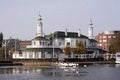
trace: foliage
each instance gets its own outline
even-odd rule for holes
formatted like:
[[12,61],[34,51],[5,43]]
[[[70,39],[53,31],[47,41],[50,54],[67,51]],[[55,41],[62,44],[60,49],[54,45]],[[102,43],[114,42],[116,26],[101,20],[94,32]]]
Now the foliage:
[[112,52],[120,52],[120,33],[118,33],[115,39],[114,39],[109,47],[109,51]]
[[3,34],[1,32],[0,34],[0,47],[2,47],[3,38]]
[[116,52],[114,47],[112,43],[109,47],[109,52],[111,53],[115,53]]
[[63,49],[65,54],[70,54],[71,52],[71,48],[68,46],[67,46]]
[[76,43],[76,48],[74,48],[72,49],[73,53],[80,54],[82,54],[86,52],[86,50],[82,41]]
[[0,48],[0,58],[3,58],[4,56],[4,49],[2,48]]

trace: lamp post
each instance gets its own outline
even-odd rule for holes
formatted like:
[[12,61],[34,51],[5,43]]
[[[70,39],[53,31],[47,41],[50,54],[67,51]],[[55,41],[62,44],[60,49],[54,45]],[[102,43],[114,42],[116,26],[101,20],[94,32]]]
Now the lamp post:
[[6,39],[4,44],[5,48],[5,54],[4,52],[5,56],[5,59],[7,59],[7,45],[9,44],[10,40],[7,41]]
[[6,52],[7,48],[6,39],[4,44],[5,46],[5,60],[6,58]]
[[52,37],[53,39],[53,60],[54,62],[54,57],[55,53],[54,48],[54,32]]

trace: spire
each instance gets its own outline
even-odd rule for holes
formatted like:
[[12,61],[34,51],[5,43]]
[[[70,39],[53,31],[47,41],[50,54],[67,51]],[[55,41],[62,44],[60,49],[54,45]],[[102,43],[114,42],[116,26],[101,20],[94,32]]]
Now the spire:
[[43,33],[42,20],[41,15],[39,14],[37,22],[37,31],[36,36],[39,37],[43,37]]
[[93,24],[91,18],[90,20],[90,24],[88,24],[92,26]]
[[88,37],[91,39],[93,39],[93,26],[92,28],[93,24],[91,19],[90,22],[88,29]]
[[39,13],[38,20],[42,21],[41,15]]

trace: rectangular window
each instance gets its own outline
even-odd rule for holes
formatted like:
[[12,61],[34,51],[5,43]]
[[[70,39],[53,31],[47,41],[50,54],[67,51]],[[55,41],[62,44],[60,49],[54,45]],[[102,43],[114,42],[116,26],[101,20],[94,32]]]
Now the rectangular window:
[[99,40],[99,42],[102,42],[102,40]]
[[103,36],[103,38],[107,38],[107,36]]
[[103,37],[99,36],[100,39]]
[[70,46],[70,42],[67,42],[67,46]]
[[61,42],[59,42],[59,47],[61,44]]
[[107,42],[107,40],[103,40],[103,42]]
[[111,38],[110,34],[108,37],[109,38]]
[[116,36],[113,36],[113,38],[116,38]]
[[102,44],[99,44],[99,46],[102,46]]

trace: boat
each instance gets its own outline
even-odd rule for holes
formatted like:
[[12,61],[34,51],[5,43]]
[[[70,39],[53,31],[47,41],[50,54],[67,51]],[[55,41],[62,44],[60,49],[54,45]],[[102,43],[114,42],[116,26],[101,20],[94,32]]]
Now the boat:
[[57,65],[60,67],[77,67],[79,65],[76,63],[69,63],[63,62],[59,62]]
[[116,58],[115,63],[120,63],[120,52],[117,52],[116,54]]

